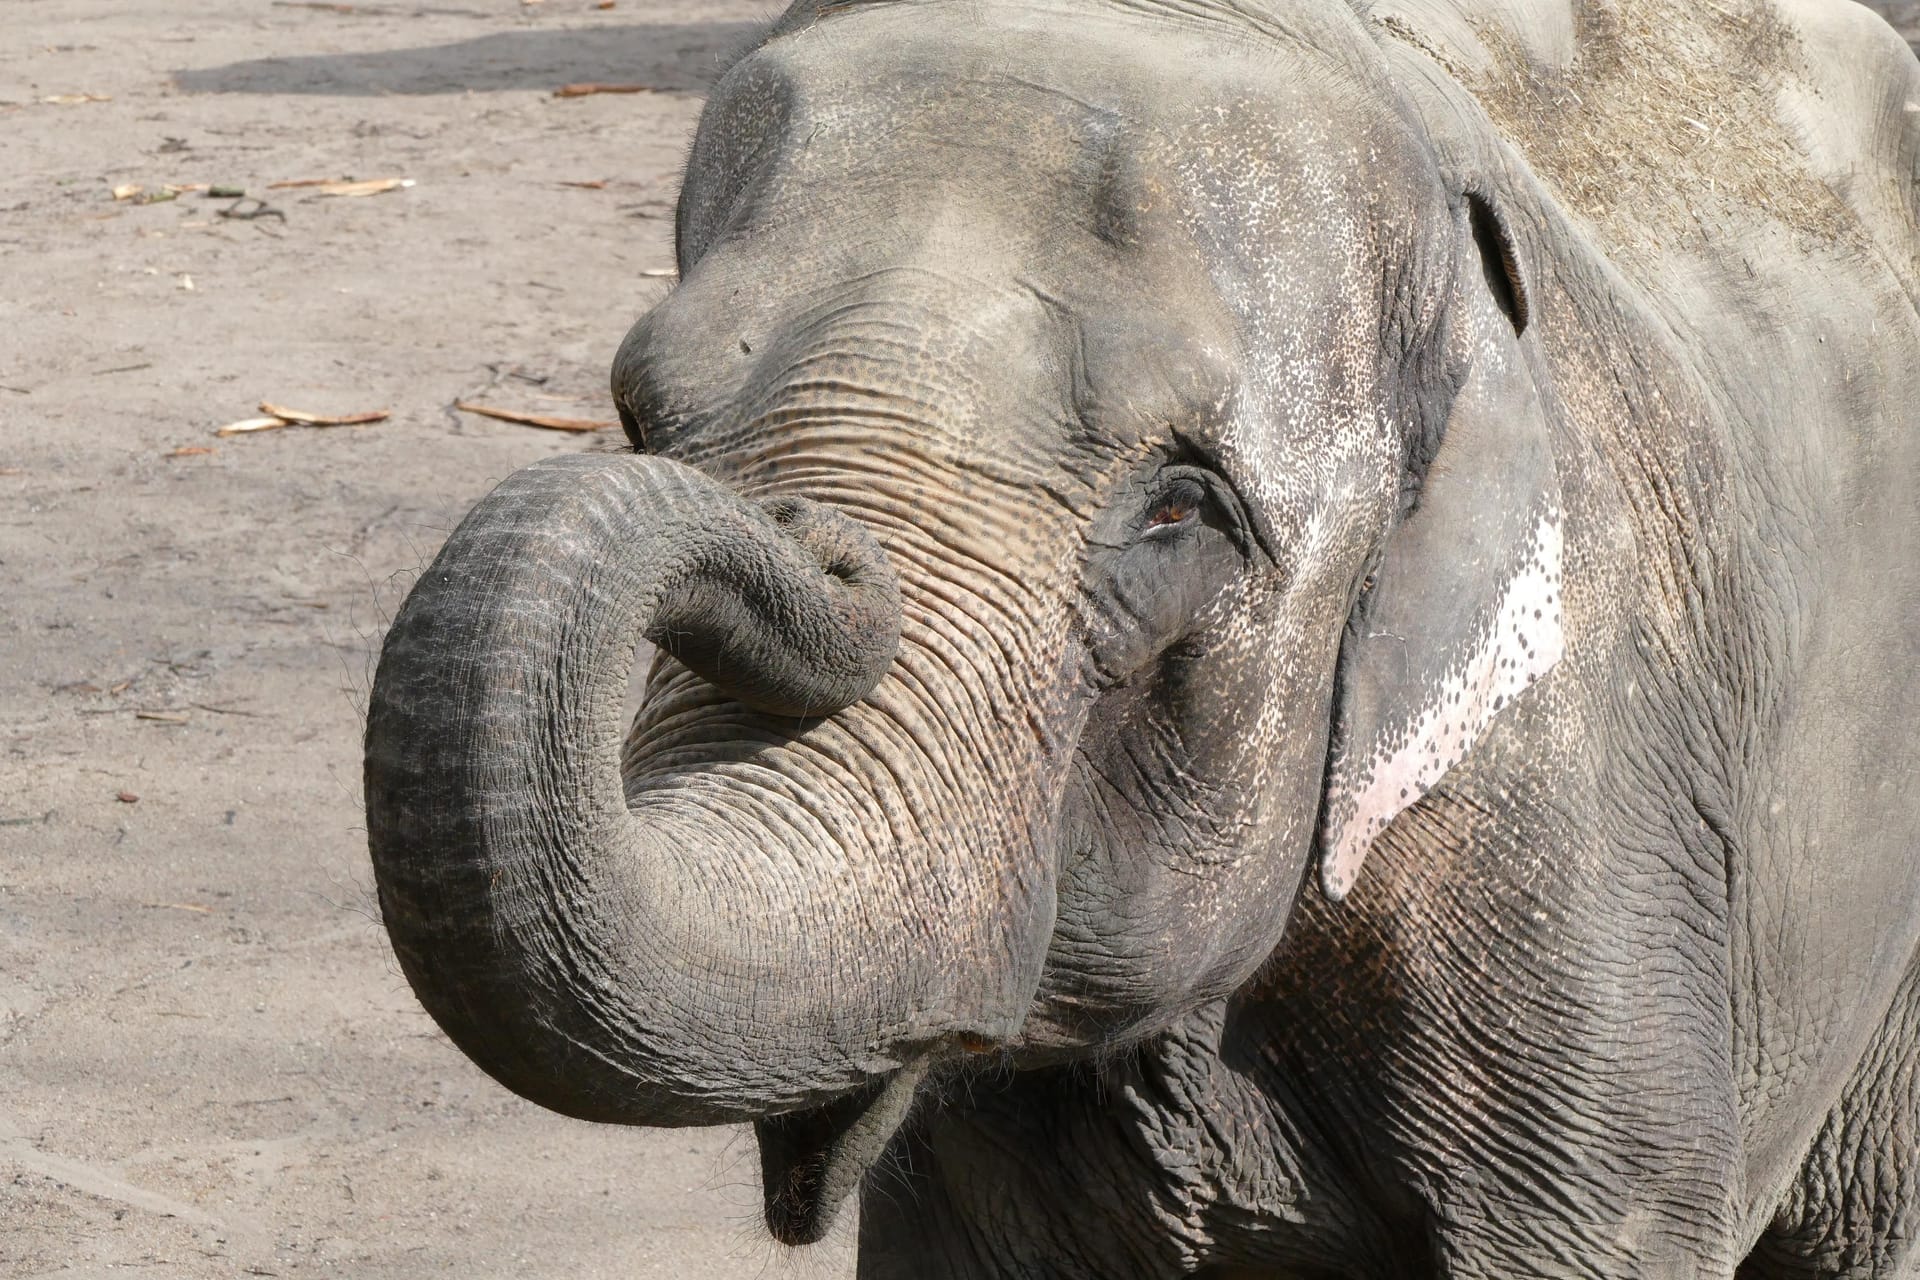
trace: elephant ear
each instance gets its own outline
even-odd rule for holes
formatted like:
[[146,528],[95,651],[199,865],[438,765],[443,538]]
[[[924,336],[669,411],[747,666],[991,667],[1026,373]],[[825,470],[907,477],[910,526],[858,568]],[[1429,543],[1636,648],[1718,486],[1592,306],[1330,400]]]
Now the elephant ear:
[[1558,481],[1543,407],[1517,338],[1527,319],[1527,293],[1510,240],[1484,201],[1473,197],[1467,219],[1487,279],[1462,288],[1470,360],[1415,505],[1388,537],[1378,567],[1349,619],[1341,654],[1327,785],[1320,824],[1322,889],[1336,903],[1351,889],[1374,839],[1467,755],[1499,715],[1558,662],[1562,653],[1562,536]]

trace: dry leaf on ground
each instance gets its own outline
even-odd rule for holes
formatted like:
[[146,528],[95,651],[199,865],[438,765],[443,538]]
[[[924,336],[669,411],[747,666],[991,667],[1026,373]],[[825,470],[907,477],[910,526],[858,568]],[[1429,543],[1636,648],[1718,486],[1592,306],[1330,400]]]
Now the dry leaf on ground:
[[211,455],[217,452],[217,447],[209,446],[180,446],[164,454],[164,458],[176,458]]
[[214,434],[221,437],[282,428],[293,425],[323,427],[364,425],[385,420],[391,416],[391,409],[340,415],[319,414],[262,401],[259,405],[261,412],[269,416],[245,419],[218,428]]
[[559,185],[576,188],[594,190],[606,189],[608,181],[604,179],[587,181],[562,181]]
[[650,85],[591,82],[581,82],[564,85],[554,91],[553,96],[561,98],[581,97],[599,94],[636,94],[662,92]]
[[244,419],[227,424],[217,429],[214,434],[220,437],[228,437],[245,433],[283,428],[293,424],[288,420],[277,416]]
[[348,183],[354,180],[350,177],[326,177],[289,180],[268,184],[267,190],[276,190],[315,187],[332,184]]
[[318,194],[323,196],[346,197],[363,197],[415,186],[415,180],[393,177],[355,181],[331,181],[315,184]]
[[504,421],[547,429],[575,432],[594,432],[618,426],[617,420],[596,420],[530,413],[499,408],[461,400],[457,400],[454,407],[463,411]]
[[184,187],[167,184],[157,191],[149,191],[140,183],[124,183],[111,188],[112,198],[117,202],[131,201],[136,204],[147,205],[173,201],[183,192],[193,190],[205,190],[204,185],[195,187]]
[[391,416],[391,410],[387,409],[342,415],[326,415],[293,409],[263,401],[258,406],[261,412],[301,425],[326,426],[360,425],[382,421]]
[[108,102],[112,100],[110,95],[86,93],[58,94],[44,97],[40,100],[45,104],[58,105],[74,105],[90,103]]
[[643,277],[671,277],[678,275],[677,268],[645,268],[638,273]]

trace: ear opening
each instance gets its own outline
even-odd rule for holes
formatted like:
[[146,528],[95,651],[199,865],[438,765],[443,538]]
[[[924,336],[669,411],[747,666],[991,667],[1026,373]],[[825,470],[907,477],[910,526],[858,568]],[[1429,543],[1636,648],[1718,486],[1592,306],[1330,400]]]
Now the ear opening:
[[1512,236],[1491,202],[1479,193],[1470,190],[1466,193],[1472,237],[1479,254],[1484,277],[1496,303],[1509,320],[1516,335],[1524,332],[1530,320],[1531,302]]

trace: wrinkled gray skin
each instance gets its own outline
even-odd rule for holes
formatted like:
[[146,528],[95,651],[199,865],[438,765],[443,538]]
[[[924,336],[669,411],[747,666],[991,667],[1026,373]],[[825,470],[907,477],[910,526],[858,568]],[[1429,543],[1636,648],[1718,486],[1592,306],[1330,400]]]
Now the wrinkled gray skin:
[[[1920,870],[1915,869],[1920,355],[1914,191],[1920,68],[1878,18],[1838,0],[1496,4],[1493,0],[1119,0],[802,3],[719,83],[700,126],[679,211],[680,284],[627,338],[613,380],[638,456],[560,458],[512,477],[465,521],[394,624],[367,728],[369,829],[385,918],[408,979],[450,1036],[507,1087],[573,1116],[654,1126],[757,1120],[774,1234],[810,1240],[860,1185],[862,1276],[1888,1276],[1920,1273]],[[620,690],[642,637],[665,648],[621,755]]]

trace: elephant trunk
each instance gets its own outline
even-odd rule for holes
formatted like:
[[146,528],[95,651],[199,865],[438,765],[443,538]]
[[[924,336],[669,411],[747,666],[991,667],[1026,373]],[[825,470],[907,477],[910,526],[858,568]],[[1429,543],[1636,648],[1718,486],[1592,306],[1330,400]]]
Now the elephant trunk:
[[915,997],[832,957],[858,954],[858,939],[821,942],[820,930],[887,929],[909,908],[880,892],[853,902],[834,883],[834,851],[807,847],[803,824],[780,822],[775,803],[694,773],[628,802],[619,764],[623,694],[638,640],[646,637],[747,706],[790,717],[823,717],[868,695],[894,658],[900,630],[900,589],[880,547],[847,516],[803,500],[758,507],[689,468],[655,456],[575,455],[542,461],[511,476],[464,519],[396,617],[382,654],[368,712],[365,781],[370,844],[382,911],[402,968],[425,1007],[462,1049],[508,1087],[551,1108],[586,1119],[645,1124],[717,1123],[818,1105],[870,1085],[898,1065],[899,1017]]

